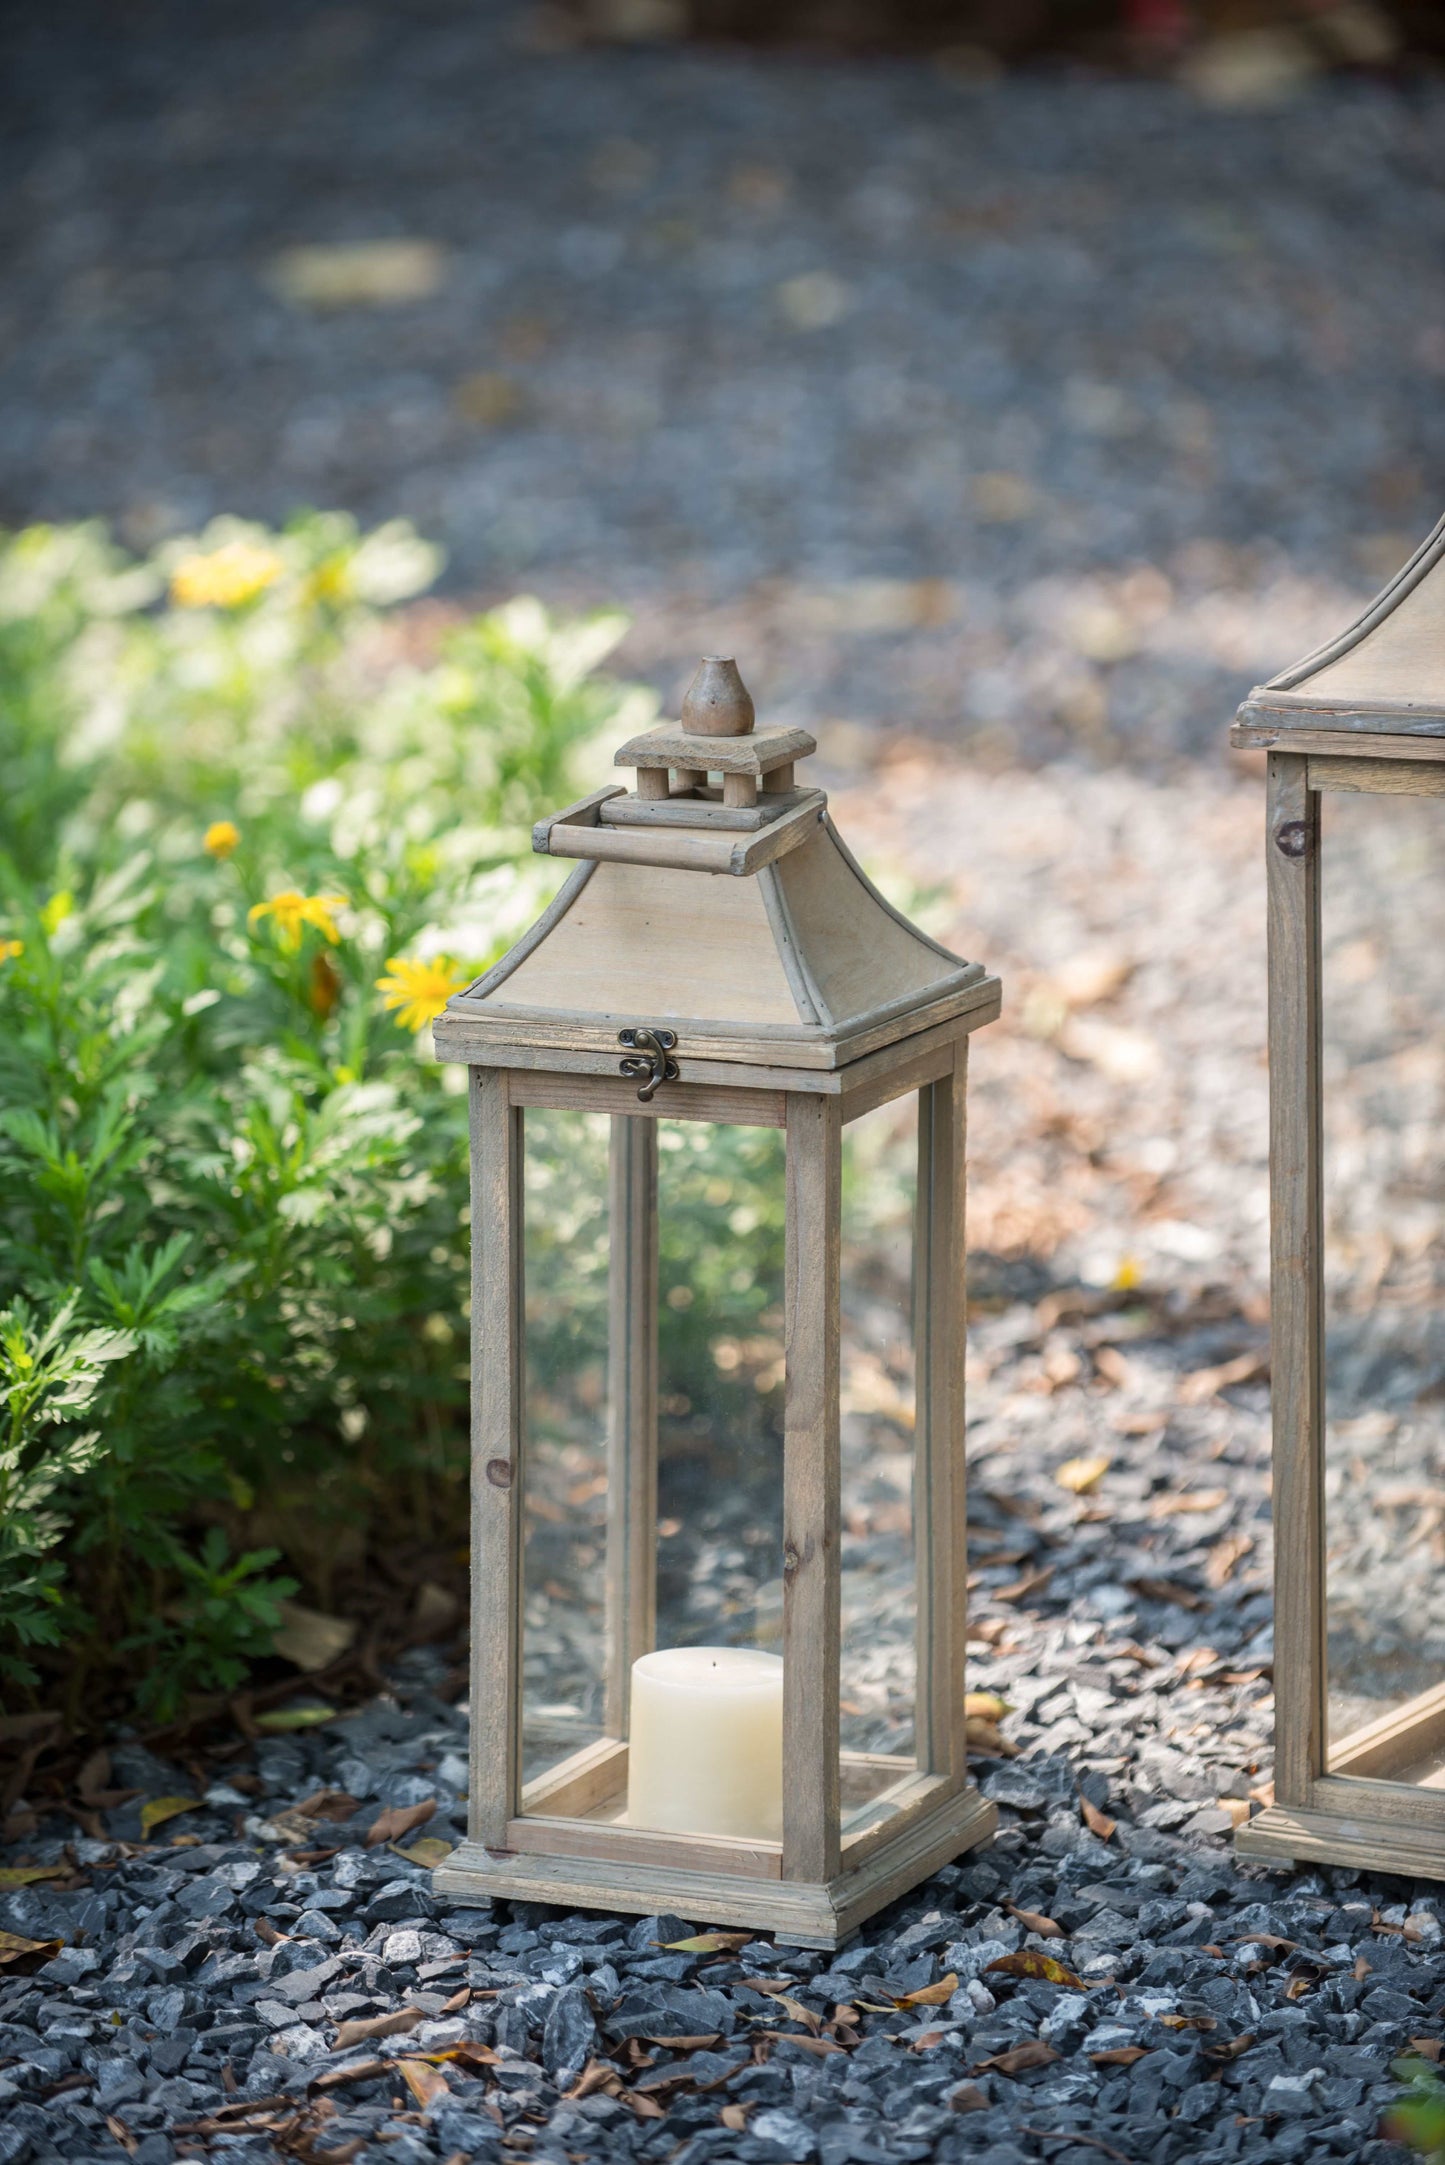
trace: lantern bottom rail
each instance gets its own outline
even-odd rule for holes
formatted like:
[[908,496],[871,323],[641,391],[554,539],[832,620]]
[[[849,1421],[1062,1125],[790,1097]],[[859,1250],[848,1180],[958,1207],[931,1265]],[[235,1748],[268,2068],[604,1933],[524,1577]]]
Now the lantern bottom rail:
[[[1238,1829],[1234,1847],[1241,1857],[1271,1862],[1310,1862],[1361,1868],[1416,1878],[1445,1880],[1445,1820],[1432,1813],[1413,1820],[1369,1809],[1354,1809],[1331,1800],[1306,1808],[1271,1805]],[[1438,1791],[1427,1794],[1436,1806],[1445,1801]],[[1317,1785],[1317,1791],[1333,1791],[1333,1781]]]
[[[866,1826],[843,1845],[843,1869],[826,1884],[782,1879],[780,1849],[758,1844],[758,1875],[739,1868],[747,1847],[703,1837],[657,1835],[595,1820],[563,1821],[516,1820],[511,1827],[549,1845],[530,1854],[466,1841],[433,1874],[437,1892],[456,1898],[511,1898],[648,1915],[670,1911],[700,1922],[732,1924],[771,1932],[793,1944],[828,1949],[837,1948],[864,1920],[952,1858],[992,1837],[997,1821],[996,1807],[971,1786],[934,1801],[917,1798],[880,1824]],[[599,1835],[608,1855],[578,1853]],[[718,1851],[729,1853],[726,1867],[719,1868]]]

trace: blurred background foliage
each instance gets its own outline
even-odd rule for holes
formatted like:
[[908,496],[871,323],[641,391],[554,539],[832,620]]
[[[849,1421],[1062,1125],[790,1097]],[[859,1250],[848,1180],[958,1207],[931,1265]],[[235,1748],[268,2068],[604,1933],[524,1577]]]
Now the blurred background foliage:
[[595,673],[623,627],[615,616],[560,623],[526,600],[452,625],[417,654],[414,625],[387,612],[431,582],[438,555],[401,522],[364,535],[341,516],[303,516],[278,533],[228,520],[136,559],[96,526],[21,531],[0,552],[0,1460],[0,1661],[7,1705],[60,1697],[72,1719],[133,1699],[153,1718],[176,1715],[190,1693],[235,1688],[271,1642],[290,1595],[375,1623],[388,1588],[464,1578],[467,1193],[464,1077],[431,1061],[427,1026],[449,992],[505,948],[556,885],[556,869],[530,855],[530,823],[604,767],[614,739],[648,721],[652,701]]

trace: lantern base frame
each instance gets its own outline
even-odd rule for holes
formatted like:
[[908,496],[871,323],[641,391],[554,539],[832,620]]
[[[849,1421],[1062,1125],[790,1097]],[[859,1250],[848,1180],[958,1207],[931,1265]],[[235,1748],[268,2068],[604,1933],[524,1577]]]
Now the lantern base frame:
[[523,1855],[514,1851],[491,1852],[476,1840],[467,1840],[432,1875],[437,1894],[453,1898],[504,1898],[547,1902],[570,1908],[616,1910],[643,1915],[670,1912],[703,1921],[771,1932],[790,1943],[825,1950],[837,1949],[869,1917],[958,1855],[992,1838],[997,1822],[996,1807],[971,1786],[876,1845],[863,1860],[827,1883],[748,1878],[738,1875],[556,1853]]
[[1238,1829],[1233,1842],[1238,1856],[1274,1863],[1304,1861],[1445,1881],[1445,1843],[1440,1826],[1377,1813],[1275,1805],[1266,1808]]

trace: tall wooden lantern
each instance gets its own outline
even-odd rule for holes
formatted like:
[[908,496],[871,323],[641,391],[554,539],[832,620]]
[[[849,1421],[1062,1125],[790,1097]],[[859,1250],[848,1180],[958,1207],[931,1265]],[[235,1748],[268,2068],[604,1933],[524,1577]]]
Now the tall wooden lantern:
[[[799,728],[760,730],[733,662],[707,658],[675,724],[639,736],[615,755],[637,787],[609,786],[538,824],[535,849],[577,862],[553,903],[503,960],[452,1000],[435,1028],[438,1052],[469,1067],[473,1158],[473,1633],[469,1836],[436,1877],[451,1895],[502,1895],[771,1929],[801,1944],[833,1947],[866,1916],[994,1829],[994,1810],[967,1782],[964,1707],[964,1101],[968,1034],[999,1013],[999,981],[926,938],[870,885],[831,824],[824,793],[794,779],[815,740]],[[907,1751],[849,1747],[862,1703],[839,1688],[849,1622],[844,1480],[850,1423],[889,1398],[883,1355],[867,1370],[875,1396],[841,1389],[851,1122],[911,1105],[917,1118],[899,1303],[916,1381],[886,1466],[908,1462],[913,1581],[903,1638],[912,1688]],[[687,1546],[686,1506],[659,1515],[659,1427],[704,1468],[703,1502],[735,1503],[747,1479],[776,1482],[776,1521],[735,1512],[710,1578],[696,1544],[691,1578],[668,1559]],[[712,1409],[668,1371],[682,1329],[731,1396]],[[726,1299],[756,1318],[750,1334],[710,1336],[709,1302]],[[550,1347],[591,1345],[584,1383],[566,1395]],[[566,1546],[558,1528],[578,1496],[597,1536]],[[777,1298],[771,1307],[760,1234],[776,1227]],[[551,1245],[533,1243],[533,1205],[555,1209]],[[735,1592],[752,1541],[762,1558],[753,1592]],[[714,1602],[677,1631],[677,1598]],[[582,1203],[596,1143],[598,1202]],[[710,1225],[706,1270],[687,1248]],[[774,1331],[776,1375],[754,1350]],[[775,1438],[753,1409],[778,1407]],[[583,1273],[565,1296],[558,1273]]]
[[1312,1859],[1445,1878],[1445,1547],[1439,1535],[1445,1455],[1445,806],[1445,692],[1445,520],[1359,620],[1335,640],[1250,695],[1235,721],[1234,744],[1268,751],[1269,1044],[1271,1112],[1276,1751],[1275,1802],[1239,1831],[1238,1848],[1252,1856]]

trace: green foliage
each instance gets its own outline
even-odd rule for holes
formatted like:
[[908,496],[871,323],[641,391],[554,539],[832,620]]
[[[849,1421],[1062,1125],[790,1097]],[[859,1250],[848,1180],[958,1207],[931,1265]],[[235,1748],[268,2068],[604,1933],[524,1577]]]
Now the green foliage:
[[1409,2086],[1387,2115],[1384,2132],[1393,2139],[1407,2144],[1429,2159],[1445,2160],[1445,2085],[1437,2069],[1422,2059],[1404,2059],[1396,2064],[1396,2072]]
[[[232,521],[133,561],[96,528],[27,530],[0,547],[0,1282],[5,1434],[0,1470],[0,1675],[11,1692],[65,1691],[75,1708],[115,1693],[165,1717],[193,1690],[230,1689],[269,1644],[279,1601],[298,1581],[325,1606],[378,1526],[389,1544],[450,1537],[464,1526],[467,1158],[462,1077],[433,1064],[424,1024],[452,988],[500,954],[555,889],[556,869],[529,851],[532,820],[600,774],[615,740],[649,721],[648,703],[594,673],[622,627],[613,616],[557,625],[530,600],[422,636],[389,608],[429,583],[436,554],[399,523],[364,536],[342,517],[306,516],[278,534]],[[282,1550],[295,1578],[271,1576]]]

